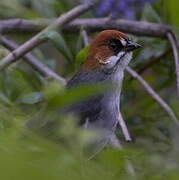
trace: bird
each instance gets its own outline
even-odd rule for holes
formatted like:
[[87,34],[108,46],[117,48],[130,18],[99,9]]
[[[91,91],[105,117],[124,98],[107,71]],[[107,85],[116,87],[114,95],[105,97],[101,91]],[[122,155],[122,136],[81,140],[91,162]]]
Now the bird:
[[104,131],[105,133],[104,137],[99,141],[104,142],[104,144],[110,143],[110,137],[114,135],[116,127],[117,121],[120,111],[120,96],[124,75],[125,68],[127,67],[132,58],[132,52],[142,46],[129,39],[128,35],[124,34],[124,33],[117,30],[105,30],[97,34],[89,46],[89,51],[86,58],[79,69],[71,79],[67,83],[67,88],[72,88],[84,84],[90,84],[111,83],[115,85],[110,91],[106,91],[78,102],[73,104],[68,108],[68,112],[72,113],[77,116],[80,120],[80,125],[85,126],[90,129],[99,129]]

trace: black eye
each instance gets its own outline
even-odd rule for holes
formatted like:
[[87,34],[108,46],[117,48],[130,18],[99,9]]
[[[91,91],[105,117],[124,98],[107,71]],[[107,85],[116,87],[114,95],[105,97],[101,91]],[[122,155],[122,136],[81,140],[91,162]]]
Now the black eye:
[[108,46],[115,54],[116,56],[124,47],[121,42],[121,41],[117,39],[113,39],[109,42]]

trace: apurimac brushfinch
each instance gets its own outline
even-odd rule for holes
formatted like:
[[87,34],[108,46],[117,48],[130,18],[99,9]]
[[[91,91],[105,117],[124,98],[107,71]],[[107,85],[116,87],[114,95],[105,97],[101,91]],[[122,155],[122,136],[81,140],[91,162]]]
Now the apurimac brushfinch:
[[80,69],[71,79],[66,86],[69,88],[82,84],[86,83],[91,84],[103,83],[107,82],[117,85],[112,91],[108,92],[104,92],[100,94],[83,101],[77,103],[72,105],[68,110],[73,113],[79,117],[81,121],[80,122],[81,124],[85,124],[86,120],[88,121],[87,126],[89,128],[96,128],[104,130],[108,133],[104,137],[105,140],[110,140],[110,135],[113,135],[116,127],[116,122],[118,118],[119,114],[120,99],[120,95],[124,73],[125,68],[127,67],[132,57],[132,51],[140,47],[137,43],[131,41],[126,34],[123,33],[116,30],[105,30],[98,34],[94,39],[90,45],[89,51],[86,59],[82,65]]

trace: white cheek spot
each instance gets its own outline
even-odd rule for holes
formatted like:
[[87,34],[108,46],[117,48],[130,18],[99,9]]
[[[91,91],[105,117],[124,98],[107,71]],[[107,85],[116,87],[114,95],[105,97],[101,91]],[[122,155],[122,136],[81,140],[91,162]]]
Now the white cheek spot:
[[99,59],[99,63],[105,65],[107,69],[108,67],[109,69],[114,67],[117,63],[125,54],[125,52],[121,51],[123,52],[120,52],[116,55],[118,56],[113,56],[109,57],[106,61],[100,61]]
[[117,56],[113,56],[109,57],[105,63],[102,63],[108,66],[107,67],[107,68],[111,68],[114,67],[119,59],[119,57]]
[[127,44],[126,40],[122,39],[120,40],[123,46],[125,47]]
[[109,59],[108,61],[104,61],[99,59],[100,60],[98,60],[100,64],[105,64],[103,65],[110,63]]

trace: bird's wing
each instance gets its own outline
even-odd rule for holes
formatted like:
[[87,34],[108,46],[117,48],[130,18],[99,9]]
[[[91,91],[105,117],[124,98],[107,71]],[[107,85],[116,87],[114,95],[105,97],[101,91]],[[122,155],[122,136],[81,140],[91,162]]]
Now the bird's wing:
[[[89,117],[95,117],[95,113],[97,115],[100,111],[101,106],[100,103],[101,100],[103,96],[102,94],[100,95],[98,95],[91,98],[91,97],[85,100],[83,100],[71,105],[68,109],[68,112],[71,112],[77,114],[80,118],[82,123],[83,122],[84,122],[86,118],[92,119]],[[86,72],[80,71],[70,79],[67,84],[67,88],[71,88],[77,86],[81,84],[95,83],[95,82],[99,81],[99,79],[95,79],[95,77],[100,77],[95,75],[97,74],[95,74],[91,72]]]
[[98,72],[88,71],[80,71],[74,75],[67,83],[67,88],[73,87],[78,85],[81,84],[88,84],[93,83],[93,84],[97,82],[103,81],[106,77],[105,78],[105,74],[102,74]]

